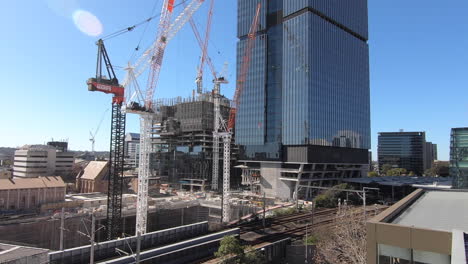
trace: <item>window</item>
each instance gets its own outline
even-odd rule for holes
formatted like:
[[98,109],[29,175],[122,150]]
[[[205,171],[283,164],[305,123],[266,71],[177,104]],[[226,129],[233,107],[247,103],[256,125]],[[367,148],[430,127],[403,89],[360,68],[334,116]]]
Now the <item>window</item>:
[[451,262],[450,256],[442,254],[437,253],[397,247],[383,244],[378,244],[378,264],[450,264]]

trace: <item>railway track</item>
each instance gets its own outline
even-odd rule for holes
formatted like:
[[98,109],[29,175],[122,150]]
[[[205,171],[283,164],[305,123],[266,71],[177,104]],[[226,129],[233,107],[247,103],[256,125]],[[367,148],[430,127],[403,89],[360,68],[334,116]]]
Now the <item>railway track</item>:
[[[320,227],[333,226],[335,222],[344,216],[337,216],[338,209],[334,208],[335,209],[317,209],[312,216],[311,212],[304,213],[300,213],[272,219],[264,233],[263,231],[263,226],[261,221],[247,227],[241,227],[241,239],[247,242],[248,244],[253,245],[266,242],[273,242],[287,237],[296,238],[304,236],[307,228],[311,229]],[[375,212],[376,208],[367,208],[366,211],[369,216]],[[382,207],[377,208],[377,213],[383,210],[387,207],[380,206]],[[354,207],[350,209],[362,211],[359,207]]]

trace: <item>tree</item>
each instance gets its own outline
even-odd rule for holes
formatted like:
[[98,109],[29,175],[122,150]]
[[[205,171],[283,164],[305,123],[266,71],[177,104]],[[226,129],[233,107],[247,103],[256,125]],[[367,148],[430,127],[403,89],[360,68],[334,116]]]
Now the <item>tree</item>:
[[245,253],[243,258],[241,261],[241,263],[252,264],[262,264],[267,263],[266,259],[264,254],[263,254],[257,250],[251,247],[247,247],[245,250]]
[[345,184],[341,184],[334,186],[330,189],[316,196],[314,200],[314,204],[318,207],[332,208],[336,207],[341,194],[343,189],[349,189],[348,185],[344,183]]
[[378,177],[379,176],[377,172],[375,171],[371,171],[369,172],[368,173],[368,177]]
[[221,258],[225,258],[229,256],[240,256],[244,254],[244,249],[237,238],[233,236],[224,236],[220,243],[220,246],[218,250],[215,254],[216,257]]
[[387,175],[387,172],[392,169],[392,165],[388,164],[384,164],[384,166],[383,164],[381,169],[380,167],[380,175]]
[[346,264],[350,263],[361,264],[366,264],[366,231],[365,224],[361,216],[361,213],[352,213],[348,212],[346,216],[337,220],[336,225],[333,229],[324,230],[323,234],[320,236],[320,240],[317,244],[317,249],[314,258],[317,263],[327,263]]
[[403,175],[407,173],[407,170],[403,168],[394,168],[387,171],[387,176],[399,176]]
[[241,245],[240,241],[236,237],[232,236],[225,236],[221,241],[217,252],[215,252],[215,256],[222,259],[222,263],[227,264],[261,264],[266,263],[265,259],[263,254],[254,249],[250,247],[247,248]]
[[318,237],[314,235],[308,235],[307,238],[305,236],[303,240],[304,240],[304,244],[307,245],[317,245],[317,244],[319,241]]
[[415,173],[412,171],[410,171],[408,175],[408,176],[412,176],[410,177],[415,176]]

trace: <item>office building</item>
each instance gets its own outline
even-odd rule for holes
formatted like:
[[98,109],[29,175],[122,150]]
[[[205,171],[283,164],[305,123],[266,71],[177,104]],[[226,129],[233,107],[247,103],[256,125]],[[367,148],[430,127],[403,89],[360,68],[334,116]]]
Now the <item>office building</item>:
[[425,147],[425,166],[424,164],[425,170],[432,168],[434,164],[434,161],[437,160],[437,145],[432,143],[433,142],[426,142]]
[[15,151],[13,174],[14,177],[29,177],[48,176],[65,176],[71,173],[74,162],[74,155],[72,152],[62,151],[51,145],[26,145]]
[[468,220],[468,204],[464,201],[468,200],[468,192],[450,191],[438,191],[418,189],[367,222],[367,264],[387,264],[406,263],[410,264],[429,263],[446,264],[467,263],[468,241]]
[[139,154],[140,138],[140,134],[138,133],[127,133],[125,137],[125,148],[124,146],[125,154],[125,167],[128,169],[134,169],[138,167],[139,165]]
[[[237,66],[239,70],[247,41],[247,36],[258,1],[262,4],[257,32],[249,69],[244,85],[237,116],[235,134],[236,143],[240,145],[240,167],[243,171],[243,182],[256,182],[254,188],[263,190],[270,196],[292,198],[298,191],[307,196],[314,185],[332,185],[344,177],[357,177],[368,174],[368,151],[370,147],[369,66],[367,0],[345,1],[314,1],[274,0],[266,1],[238,0],[237,51]],[[323,180],[315,182],[316,177]]]
[[450,160],[449,171],[450,175],[453,179],[453,188],[464,189],[468,189],[468,127],[463,127],[459,128],[452,128],[451,132],[450,149]]
[[402,168],[406,169],[408,173],[412,172],[421,177],[427,167],[426,162],[426,137],[425,132],[405,132],[401,131],[399,132],[382,132],[378,134],[378,160],[380,171],[386,163],[393,168]]

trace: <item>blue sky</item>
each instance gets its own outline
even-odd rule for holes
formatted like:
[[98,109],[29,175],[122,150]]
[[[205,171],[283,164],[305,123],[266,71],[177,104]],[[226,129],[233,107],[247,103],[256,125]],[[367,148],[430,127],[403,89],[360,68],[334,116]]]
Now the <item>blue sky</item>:
[[[0,10],[0,23],[2,27],[0,46],[1,109],[0,120],[0,146],[16,147],[25,144],[42,143],[51,139],[69,139],[71,149],[81,150],[90,149],[89,131],[96,128],[104,112],[109,108],[111,99],[109,95],[88,92],[85,81],[95,74],[96,50],[94,42],[99,38],[83,34],[74,23],[72,14],[78,10],[87,10],[99,19],[103,26],[102,36],[137,23],[160,11],[160,0],[102,0],[98,1],[82,0],[17,0],[2,2]],[[378,131],[427,131],[427,139],[439,145],[439,159],[448,160],[450,127],[467,126],[468,60],[468,0],[453,0],[443,3],[439,0],[369,0],[369,14],[371,82],[372,148],[375,157]],[[195,87],[194,80],[200,52],[190,28],[187,24],[173,40],[169,43],[155,96],[161,98],[177,96],[189,96]],[[228,62],[230,84],[223,86],[223,93],[231,98],[234,89],[236,29],[236,0],[216,0],[209,53],[219,71]],[[157,20],[153,20],[143,34],[145,26],[141,26],[134,31],[106,41],[106,46],[114,65],[124,67],[141,38],[141,48],[147,47],[154,38]],[[107,150],[109,142],[110,116],[108,111],[96,139],[96,150]],[[195,20],[203,29],[208,5],[206,2],[195,15]],[[127,119],[127,132],[137,132],[139,128],[137,117],[130,115]],[[123,81],[124,71],[119,68],[117,72],[119,78]],[[212,79],[206,68],[205,80]],[[175,8],[175,14],[179,13],[182,8]],[[209,89],[211,84],[206,80],[205,85]]]

